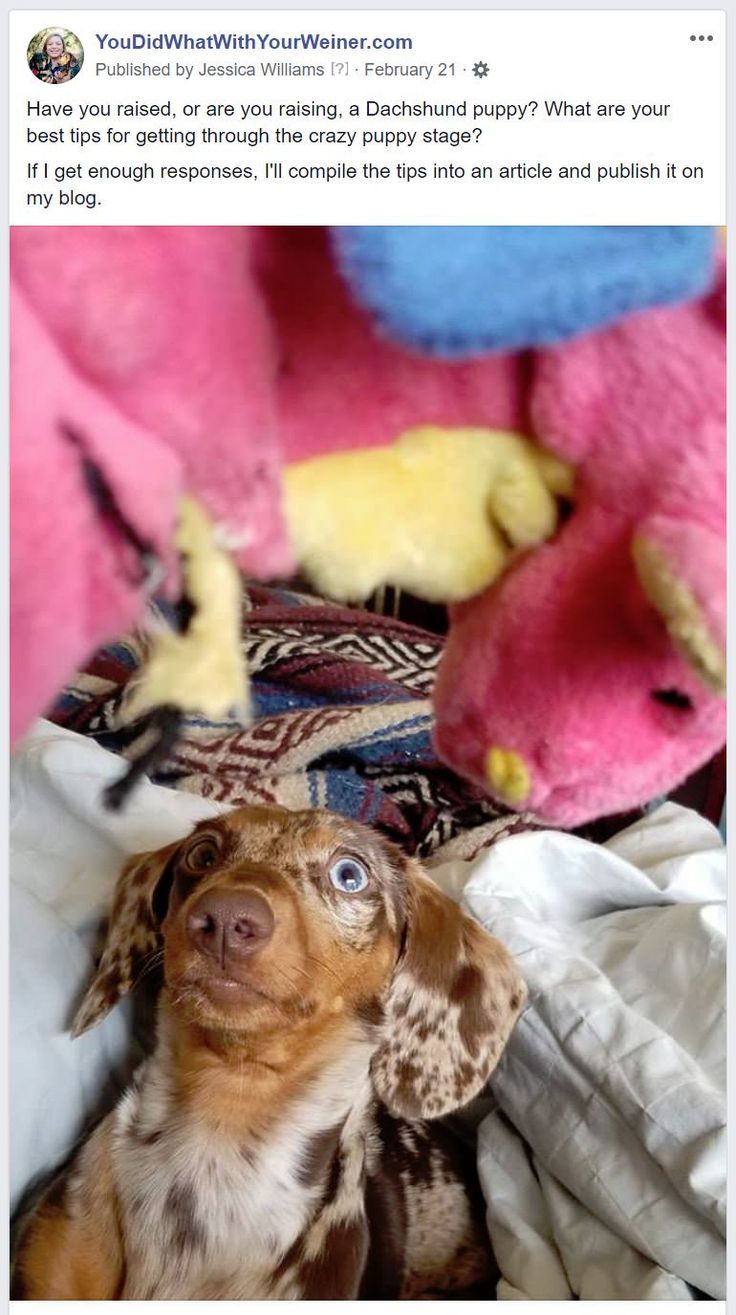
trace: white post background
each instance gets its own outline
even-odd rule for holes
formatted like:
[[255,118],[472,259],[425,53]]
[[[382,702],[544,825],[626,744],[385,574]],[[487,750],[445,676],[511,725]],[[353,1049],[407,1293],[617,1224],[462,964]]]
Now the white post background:
[[[721,11],[309,11],[124,11],[38,10],[12,13],[7,67],[10,102],[10,217],[13,224],[399,223],[710,224],[725,222],[725,14]],[[225,49],[108,48],[99,39],[184,33],[194,38],[219,34],[364,38],[365,48]],[[50,86],[31,76],[25,50],[37,30],[55,26],[74,31],[84,45],[85,64],[73,82]],[[466,116],[366,115],[367,101],[385,106],[466,103]],[[255,176],[187,181],[160,176],[160,168],[193,170],[224,166],[249,171]],[[240,133],[261,127],[270,135],[268,143],[203,143],[203,128]],[[126,182],[91,178],[89,170],[147,165],[154,178]],[[337,117],[279,115],[279,104],[335,104]],[[552,169],[552,178],[503,180],[499,169],[519,164]],[[168,102],[171,115],[124,117],[117,106]],[[545,112],[546,100],[590,105],[590,114],[556,117]],[[515,118],[473,117],[475,104],[517,106]],[[471,140],[455,145],[424,142],[423,133],[463,130]],[[591,164],[591,180],[560,181],[557,170],[567,164]],[[290,178],[290,171],[307,166],[334,169],[332,180]],[[415,133],[413,140],[363,142],[363,131]],[[412,49],[371,48],[375,39],[410,37]],[[668,114],[632,116],[632,105],[669,106]],[[303,133],[302,143],[275,143],[277,128]],[[115,72],[132,65],[165,68],[159,76]],[[274,105],[273,115],[242,114],[241,105]],[[207,105],[234,105],[235,115],[207,116]],[[625,116],[597,114],[598,105],[624,105]],[[462,177],[435,177],[434,165],[465,171]],[[491,165],[493,179],[472,179],[472,167]],[[356,134],[353,143],[324,140],[323,133]],[[79,144],[79,130],[100,132],[101,141]],[[388,178],[365,178],[365,164],[388,171]],[[661,170],[659,179],[634,176],[654,163]],[[323,75],[296,75],[292,67],[322,67]],[[471,71],[478,60],[488,65],[488,76],[479,79]],[[112,108],[109,116],[80,111],[88,105]],[[206,66],[241,70],[202,77]],[[130,134],[124,144],[108,141],[109,131]],[[281,177],[266,176],[266,164],[281,163]],[[427,171],[408,181],[398,167]],[[338,177],[340,167],[357,169],[357,177]],[[269,76],[264,65],[292,66]],[[702,177],[685,178],[687,168],[702,170]],[[194,134],[195,145],[184,145],[186,131]],[[350,117],[350,105],[360,106],[360,117]]]

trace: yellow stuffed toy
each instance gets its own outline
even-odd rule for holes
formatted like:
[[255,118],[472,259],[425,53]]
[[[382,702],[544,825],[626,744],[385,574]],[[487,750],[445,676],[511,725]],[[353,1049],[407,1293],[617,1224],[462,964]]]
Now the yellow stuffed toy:
[[220,544],[208,515],[195,499],[185,496],[180,499],[175,543],[181,559],[182,603],[186,603],[187,619],[178,631],[164,624],[153,632],[148,653],[138,677],[129,684],[120,713],[121,724],[141,723],[142,731],[125,774],[106,789],[105,797],[109,807],[120,808],[138,779],[174,745],[185,714],[201,715],[215,721],[234,716],[246,723],[250,716],[249,681],[240,639],[243,604],[241,579],[234,560]]
[[166,627],[153,635],[150,651],[138,681],[131,682],[123,710],[124,721],[133,721],[166,704],[173,704],[184,713],[196,713],[216,721],[233,714],[246,721],[248,714],[248,680],[240,644],[242,600],[241,581],[234,561],[217,542],[210,520],[199,503],[191,497],[183,497],[180,502],[175,543],[182,560],[182,573],[186,597],[193,608],[189,623],[181,634]]
[[537,545],[555,531],[558,513],[555,497],[571,495],[574,480],[571,468],[519,434],[480,429],[444,429],[427,426],[406,431],[393,445],[315,457],[288,466],[285,476],[285,513],[297,562],[319,592],[342,601],[361,602],[382,585],[390,584],[431,601],[456,602],[474,595],[497,578],[515,551]]
[[[341,601],[360,601],[387,583],[432,601],[454,602],[472,596],[497,578],[515,552],[539,543],[555,532],[558,512],[556,497],[571,495],[574,479],[568,466],[518,434],[480,429],[447,430],[429,426],[409,430],[390,446],[313,458],[288,467],[285,476],[285,513],[297,562],[319,591]],[[179,631],[164,625],[154,631],[140,676],[130,684],[119,716],[122,724],[142,723],[142,735],[125,775],[107,790],[108,804],[119,808],[137,779],[173,745],[185,714],[201,715],[215,721],[234,715],[244,722],[249,717],[248,680],[240,642],[242,602],[241,581],[234,562],[219,543],[208,517],[197,501],[185,496],[180,502],[176,542],[182,565],[183,600],[188,615]]]

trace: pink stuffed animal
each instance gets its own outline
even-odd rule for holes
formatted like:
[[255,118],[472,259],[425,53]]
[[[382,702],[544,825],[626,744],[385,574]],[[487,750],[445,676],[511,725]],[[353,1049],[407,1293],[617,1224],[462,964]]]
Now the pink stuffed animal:
[[12,233],[11,276],[22,311],[13,314],[11,363],[12,649],[11,677],[12,739],[16,740],[96,647],[124,632],[144,617],[146,573],[117,521],[92,499],[83,464],[91,461],[130,530],[163,567],[169,592],[176,578],[171,541],[177,499],[182,490],[198,495],[245,573],[259,578],[288,575],[294,566],[281,511],[282,464],[319,453],[387,444],[415,424],[515,426],[522,424],[524,376],[521,359],[507,356],[461,364],[439,364],[379,338],[366,315],[352,303],[331,259],[325,230],[220,228],[23,228]]
[[453,609],[451,629],[435,692],[437,750],[451,766],[513,807],[529,809],[547,823],[565,827],[635,807],[670,789],[709,758],[725,739],[725,275],[721,270],[714,292],[701,301],[635,315],[610,329],[584,337],[537,357],[531,391],[533,427],[538,440],[578,469],[575,510],[555,538],[523,558],[484,594]]
[[[15,288],[11,294],[12,337],[11,362],[12,433],[11,438],[11,739],[15,739],[55,696],[65,678],[94,646],[134,625],[141,608],[146,565],[130,539],[118,534],[109,520],[98,516],[85,485],[84,459],[105,472],[109,487],[115,487],[122,519],[129,520],[150,555],[170,567],[173,514],[181,476],[174,455],[156,438],[119,412],[105,394],[76,374],[22,294]],[[135,469],[146,469],[145,482],[130,479],[130,461]]]
[[[258,574],[284,572],[292,564],[279,511],[281,461],[276,437],[273,384],[276,361],[268,314],[251,272],[251,249],[257,231],[235,227],[111,227],[87,228],[16,228],[12,234],[11,273],[79,380],[92,383],[121,414],[155,435],[175,453],[187,488],[199,496],[222,531],[230,537],[243,570]],[[129,477],[143,487],[142,466],[129,461]],[[36,387],[41,402],[46,400],[40,361]],[[65,401],[67,411],[73,408],[73,392]],[[93,422],[93,412],[83,416],[86,426]]]
[[277,391],[280,440],[287,463],[337,451],[358,450],[390,443],[415,425],[524,429],[526,417],[526,360],[520,355],[502,354],[461,362],[441,362],[390,341],[380,333],[365,312],[353,302],[331,256],[326,231],[312,228],[273,229],[263,236],[257,270],[274,325],[280,366]]
[[199,496],[244,569],[256,577],[288,573],[293,565],[280,510],[281,486],[273,394],[274,354],[266,313],[249,269],[251,231],[235,228],[27,228],[12,233],[11,402],[11,739],[16,740],[97,646],[118,636],[142,619],[150,574],[171,591],[177,576],[172,534],[178,497],[185,490]]
[[501,797],[566,825],[639,802],[674,784],[719,746],[724,729],[721,683],[724,430],[722,292],[703,304],[649,312],[545,354],[493,356],[455,364],[431,361],[383,339],[349,296],[335,269],[323,230],[113,228],[15,229],[12,241],[12,274],[21,309],[13,314],[11,366],[12,733],[16,739],[94,648],[142,619],[145,600],[145,557],[156,558],[173,588],[172,523],[183,490],[199,496],[247,574],[286,575],[292,564],[280,507],[282,464],[318,454],[384,445],[415,425],[515,429],[531,434],[578,467],[577,510],[556,541],[520,561],[507,580],[456,611],[437,692],[438,746],[451,764]]

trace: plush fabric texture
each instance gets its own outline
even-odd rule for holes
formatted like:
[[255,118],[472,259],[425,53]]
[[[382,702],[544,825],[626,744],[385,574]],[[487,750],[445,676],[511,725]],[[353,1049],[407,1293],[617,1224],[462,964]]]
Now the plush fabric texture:
[[[725,636],[725,374],[724,271],[712,293],[697,302],[631,317],[608,331],[588,336],[537,358],[531,390],[532,417],[538,438],[577,467],[577,488],[574,512],[555,538],[518,561],[493,588],[453,610],[452,624],[435,691],[436,745],[447,762],[475,782],[488,784],[489,750],[500,747],[525,766],[530,788],[512,801],[552,824],[571,827],[597,816],[622,811],[667,792],[711,756],[726,739],[723,695],[707,685],[696,660],[706,641],[719,652]],[[655,608],[636,569],[633,547],[643,540],[669,569],[678,589],[668,598],[675,609],[683,602],[684,629]]]
[[272,317],[278,350],[277,400],[280,438],[286,462],[294,462],[314,455],[390,444],[416,425],[467,428],[525,429],[525,363],[522,357],[496,356],[479,361],[440,362],[391,341],[381,334],[370,316],[358,306],[339,273],[324,230],[312,228],[269,229],[257,247],[256,269]]
[[[12,696],[10,705],[11,739],[15,739],[58,692],[59,685],[73,673],[81,658],[137,619],[144,595],[145,564],[131,543],[118,533],[112,522],[96,512],[85,483],[83,459],[92,460],[105,477],[123,515],[135,526],[139,539],[160,562],[171,567],[171,532],[182,472],[173,453],[151,433],[128,418],[113,405],[105,391],[78,376],[20,290],[11,293],[12,336],[10,366],[12,409],[10,479],[11,529],[10,577],[11,599],[10,658]],[[145,482],[134,476],[145,469]]]
[[550,345],[613,322],[632,311],[691,298],[705,292],[710,278],[715,232],[710,228],[635,226],[414,227],[373,226],[331,230],[341,268],[357,300],[373,315],[387,336],[424,351],[448,358]]
[[[273,357],[268,318],[250,271],[251,230],[234,227],[113,227],[16,228],[12,235],[12,274],[65,357],[78,383],[92,382],[121,415],[143,427],[172,450],[181,467],[182,480],[231,539],[243,569],[258,575],[287,571],[291,564],[279,512],[280,462],[276,445],[273,404]],[[145,497],[138,464],[126,459],[126,473],[139,495]],[[43,386],[43,360],[38,354],[36,394]],[[78,419],[101,429],[94,412],[86,411]],[[14,419],[17,442],[26,441]]]
[[280,459],[277,455],[272,392],[273,366],[265,312],[247,269],[248,231],[230,228],[24,228],[12,233],[11,456],[11,736],[14,741],[49,703],[69,676],[98,645],[125,631],[142,616],[150,575],[177,584],[172,535],[178,497],[185,490],[198,495],[215,521],[220,535],[235,547],[240,565],[256,576],[286,573],[293,566],[280,511]]
[[[177,585],[170,534],[181,492],[199,496],[245,571],[258,578],[285,575],[293,565],[280,505],[282,463],[389,444],[416,426],[516,430],[579,468],[575,511],[556,539],[525,558],[492,590],[457,611],[437,693],[438,746],[452,766],[487,791],[487,752],[500,749],[492,782],[510,804],[541,809],[548,819],[567,824],[631,806],[670,788],[718,747],[723,735],[723,704],[692,675],[692,649],[711,684],[719,674],[723,631],[724,332],[717,322],[723,288],[706,301],[629,316],[614,327],[543,352],[493,355],[462,362],[437,361],[386,340],[339,275],[324,229],[114,228],[15,229],[12,242],[12,278],[28,312],[12,316],[11,596],[13,738],[17,738],[92,650],[142,620],[153,567],[170,596]],[[712,259],[707,230],[610,230],[610,270],[631,241],[643,269],[665,247]],[[570,250],[554,264],[570,287],[586,262]],[[452,229],[444,233],[463,246],[495,230]],[[673,692],[678,705],[652,702],[651,692]],[[478,276],[473,285],[476,308],[485,302]],[[666,627],[659,616],[678,595]],[[569,230],[592,244],[593,230]]]
[[285,473],[285,510],[299,566],[319,592],[337,600],[361,602],[386,584],[434,602],[460,601],[476,594],[501,574],[515,549],[537,545],[553,534],[558,518],[557,494],[572,489],[573,473],[518,434],[488,429],[444,429],[426,426],[404,432],[392,445],[344,453],[333,453],[290,464]]
[[111,515],[102,515],[83,476],[83,463],[91,460],[140,544],[147,547],[171,590],[176,585],[170,544],[177,498],[183,490],[199,497],[250,577],[286,576],[294,566],[281,511],[282,460],[389,443],[414,424],[519,426],[523,407],[523,369],[511,357],[460,365],[437,364],[382,341],[350,298],[330,256],[325,231],[227,228],[113,228],[16,228],[11,237],[11,278],[27,312],[12,315],[11,437],[12,569],[12,733],[14,742],[97,645],[124,632],[144,614],[147,572]]
[[[12,512],[13,740],[17,738],[94,648],[126,630],[144,614],[146,568],[133,560],[129,570],[135,583],[120,583],[117,557],[136,557],[108,515],[102,518],[81,475],[82,462],[91,458],[140,542],[146,544],[173,588],[171,533],[180,492],[197,494],[250,577],[286,576],[293,565],[281,511],[281,465],[318,454],[385,445],[416,424],[523,428],[525,371],[522,358],[496,357],[480,362],[441,364],[380,339],[366,314],[352,302],[321,229],[159,228],[19,228],[12,234],[11,269],[14,287],[28,308],[25,317],[13,314],[11,484]],[[78,441],[74,449],[61,430],[71,424]],[[39,390],[43,386],[43,436],[39,433]],[[54,644],[35,642],[47,635],[64,636]],[[161,462],[168,473],[164,489],[157,471]],[[119,439],[126,425],[138,436]],[[95,580],[105,600],[98,608]]]

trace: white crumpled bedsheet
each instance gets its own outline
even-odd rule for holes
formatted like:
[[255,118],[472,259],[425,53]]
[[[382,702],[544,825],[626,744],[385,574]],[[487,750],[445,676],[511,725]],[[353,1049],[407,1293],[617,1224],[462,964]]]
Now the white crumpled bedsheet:
[[[504,840],[471,863],[457,861],[432,868],[434,877],[510,947],[529,985],[530,999],[493,1081],[496,1108],[480,1125],[479,1166],[488,1202],[489,1226],[502,1273],[500,1298],[662,1299],[691,1297],[691,1284],[714,1297],[724,1296],[725,1120],[725,852],[717,832],[695,813],[667,804],[602,848],[558,832],[527,833]],[[100,790],[121,771],[121,760],[81,737],[42,721],[13,759],[11,778],[11,1023],[10,1027],[11,1205],[34,1177],[61,1162],[94,1110],[108,1081],[123,1081],[131,1059],[130,1016],[125,1004],[77,1042],[67,1034],[74,1007],[92,972],[95,931],[108,908],[116,875],[127,854],[168,843],[221,808],[205,799],[143,783],[121,815],[103,810]]]
[[433,869],[433,875],[510,948],[529,986],[529,1000],[491,1085],[499,1109],[484,1120],[479,1130],[479,1166],[488,1204],[489,1227],[503,1276],[498,1296],[509,1299],[689,1299],[696,1288],[717,1299],[725,1296],[726,855],[719,832],[697,814],[668,802],[602,847],[556,831],[508,837],[471,864],[455,862]]
[[73,1042],[68,1031],[75,1007],[93,973],[95,944],[100,921],[107,915],[116,878],[128,854],[161,846],[187,833],[197,820],[221,810],[209,801],[146,783],[136,790],[124,812],[116,814],[103,809],[100,798],[103,787],[122,773],[123,762],[88,739],[41,721],[12,759],[10,807],[10,1190],[12,1211],[27,1185],[62,1161],[99,1105],[109,1081],[121,1088],[139,1054],[131,1044],[131,1012],[126,1001],[98,1026]]

